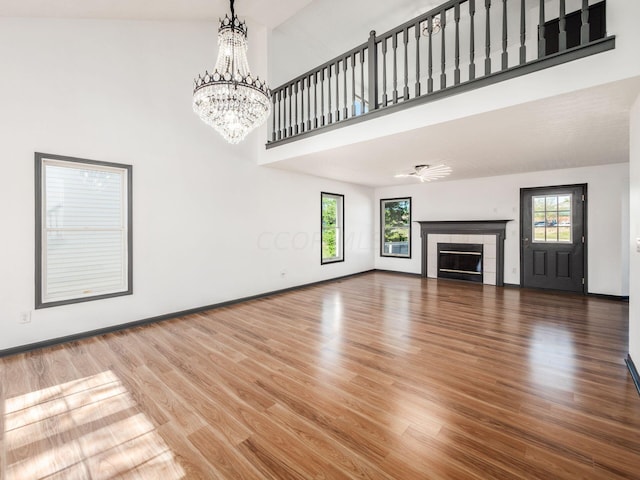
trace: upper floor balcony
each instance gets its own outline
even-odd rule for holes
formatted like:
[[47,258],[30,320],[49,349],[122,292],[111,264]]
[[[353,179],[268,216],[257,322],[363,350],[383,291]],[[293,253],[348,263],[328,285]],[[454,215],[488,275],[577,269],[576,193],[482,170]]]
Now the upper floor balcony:
[[380,35],[372,31],[367,41],[272,90],[273,112],[270,120],[267,149],[338,128],[507,80],[616,48],[616,37],[607,32],[607,0],[452,0]]

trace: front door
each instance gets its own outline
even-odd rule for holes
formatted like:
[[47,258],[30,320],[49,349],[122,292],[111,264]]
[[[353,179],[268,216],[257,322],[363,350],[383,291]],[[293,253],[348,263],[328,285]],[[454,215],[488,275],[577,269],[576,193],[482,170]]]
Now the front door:
[[585,216],[586,184],[578,185],[521,189],[521,285],[525,287],[540,288],[585,293],[585,234],[586,220]]

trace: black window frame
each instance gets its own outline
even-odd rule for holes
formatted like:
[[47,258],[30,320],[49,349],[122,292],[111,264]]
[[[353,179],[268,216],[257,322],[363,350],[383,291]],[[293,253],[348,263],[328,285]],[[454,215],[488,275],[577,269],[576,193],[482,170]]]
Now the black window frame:
[[[345,196],[342,194],[327,192],[321,192],[320,203],[320,251],[321,265],[333,264],[343,262],[345,261],[345,253],[344,249],[345,241]],[[325,196],[337,197],[340,199],[341,211],[341,216],[339,216],[342,222],[340,230],[341,230],[340,241],[341,255],[339,258],[331,259],[325,259],[323,255],[323,247],[322,249],[324,228],[323,219],[323,207],[322,209],[323,201]]]
[[[403,259],[412,259],[412,208],[413,204],[411,195],[406,197],[397,197],[380,199],[380,257],[396,258]],[[385,202],[400,201],[405,201],[405,200],[409,202],[408,243],[408,254],[390,254],[384,252],[385,238],[385,226],[386,226],[384,213],[385,211]]]
[[[35,157],[35,309],[39,309],[86,302],[134,294],[133,293],[133,192],[132,165],[86,159],[61,155],[36,152]],[[127,174],[126,189],[127,203],[126,207],[127,215],[127,237],[126,241],[127,247],[127,290],[95,295],[61,300],[47,301],[43,300],[43,245],[42,239],[43,227],[43,221],[42,208],[44,199],[43,194],[43,165],[45,160],[51,160],[72,163],[114,168],[126,170]]]

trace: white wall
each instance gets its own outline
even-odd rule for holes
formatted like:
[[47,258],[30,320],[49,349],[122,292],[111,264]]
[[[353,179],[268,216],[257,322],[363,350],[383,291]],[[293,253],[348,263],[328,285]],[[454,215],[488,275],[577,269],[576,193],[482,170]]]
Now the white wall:
[[[240,146],[229,146],[191,111],[192,79],[215,62],[217,25],[205,23],[19,19],[0,19],[0,133],[0,161],[3,173],[0,182],[0,216],[4,219],[0,252],[0,350],[26,344],[366,270],[373,268],[372,238],[373,199],[372,189],[258,167],[255,161],[265,138],[264,130],[254,133]],[[18,325],[19,314],[34,309],[34,155],[36,151],[133,165],[134,295],[34,311],[31,324]],[[345,263],[320,266],[319,221],[321,190],[345,194],[347,239]],[[264,47],[255,35],[265,37],[265,31],[251,27],[252,69],[264,78]]]
[[520,188],[588,183],[588,289],[590,293],[617,295],[628,295],[629,290],[628,279],[628,248],[624,239],[628,238],[628,211],[621,206],[628,202],[628,164],[615,164],[606,166],[589,167],[455,181],[444,181],[406,186],[379,188],[375,190],[376,206],[376,268],[414,273],[421,273],[421,242],[419,225],[414,224],[412,234],[412,259],[399,259],[379,256],[379,199],[407,196],[412,196],[412,217],[414,221],[512,219],[507,225],[504,282],[511,284],[520,284],[519,235],[519,214]]
[[636,249],[636,239],[640,237],[640,96],[632,108],[630,116],[631,121],[630,132],[630,203],[630,260],[629,264],[630,274],[630,300],[629,323],[629,352],[636,366],[640,369],[640,254]]

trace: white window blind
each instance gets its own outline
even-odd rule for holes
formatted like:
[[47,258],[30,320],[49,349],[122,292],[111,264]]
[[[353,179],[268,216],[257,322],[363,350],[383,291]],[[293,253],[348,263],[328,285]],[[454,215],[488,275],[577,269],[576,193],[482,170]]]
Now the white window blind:
[[42,256],[41,275],[42,303],[59,302],[128,291],[128,193],[128,169],[71,161],[43,159],[41,169],[41,209],[41,242]]

